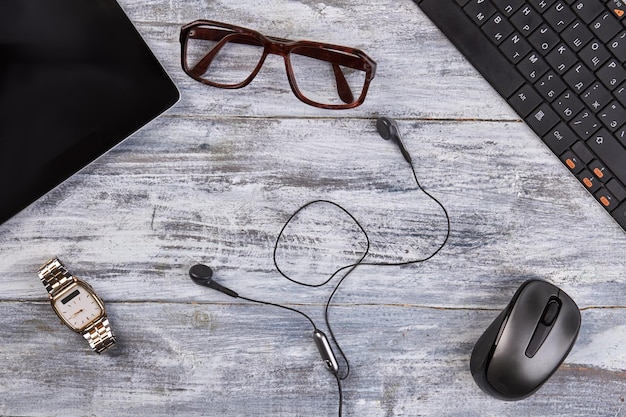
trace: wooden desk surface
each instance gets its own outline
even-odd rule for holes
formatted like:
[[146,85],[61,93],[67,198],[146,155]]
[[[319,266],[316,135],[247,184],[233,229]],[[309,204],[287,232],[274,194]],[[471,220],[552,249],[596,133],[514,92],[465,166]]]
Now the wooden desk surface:
[[[330,320],[353,369],[344,385],[344,416],[626,416],[626,312],[625,305],[626,235],[410,0],[242,1],[123,0],[119,1],[180,89],[183,98],[174,108],[8,222],[0,226],[0,366],[0,416],[332,416],[337,415],[337,386],[319,359],[308,322],[290,312],[240,301],[191,283],[188,267],[200,261],[214,267],[216,280],[248,297],[280,303],[306,311],[324,331],[323,305],[335,284],[314,290],[293,284],[278,275],[271,258],[275,238],[292,212],[311,199],[328,199],[344,205],[364,226],[372,242],[370,261],[397,262],[426,256],[442,241],[446,227],[440,208],[418,190],[397,147],[379,137],[374,127],[376,115],[396,117],[423,186],[447,206],[453,227],[447,247],[428,263],[403,267],[360,267],[344,282],[330,309]],[[378,70],[365,104],[348,112],[321,110],[300,103],[290,91],[280,58],[270,57],[255,81],[244,90],[230,91],[203,86],[180,71],[178,34],[181,26],[199,17],[228,22],[280,37],[317,40],[361,48],[378,62]],[[493,399],[479,391],[468,369],[473,344],[526,279],[543,278],[563,288],[581,306],[583,323],[577,344],[553,378],[530,399],[511,403]],[[36,272],[39,265],[57,254],[75,274],[88,280],[105,301],[119,342],[115,350],[99,356],[90,351],[82,338],[64,327],[52,312]],[[362,242],[334,211],[318,206],[294,223],[295,240],[283,250],[282,267],[304,279],[316,280],[352,259]]]

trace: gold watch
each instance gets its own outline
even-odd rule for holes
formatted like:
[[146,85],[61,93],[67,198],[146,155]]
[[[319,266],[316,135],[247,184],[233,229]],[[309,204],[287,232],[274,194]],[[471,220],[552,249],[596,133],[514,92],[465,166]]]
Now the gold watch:
[[107,318],[103,302],[88,284],[72,275],[68,271],[58,258],[54,258],[40,268],[38,274],[49,295],[52,307],[59,318],[73,331],[82,334],[95,352],[100,353],[114,345],[116,341]]

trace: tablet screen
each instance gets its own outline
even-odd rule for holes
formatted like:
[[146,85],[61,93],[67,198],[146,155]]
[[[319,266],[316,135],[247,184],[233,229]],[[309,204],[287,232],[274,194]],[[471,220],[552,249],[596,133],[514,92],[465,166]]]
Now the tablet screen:
[[0,16],[0,194],[0,224],[124,139],[177,102],[179,92],[117,3],[111,0],[3,0]]

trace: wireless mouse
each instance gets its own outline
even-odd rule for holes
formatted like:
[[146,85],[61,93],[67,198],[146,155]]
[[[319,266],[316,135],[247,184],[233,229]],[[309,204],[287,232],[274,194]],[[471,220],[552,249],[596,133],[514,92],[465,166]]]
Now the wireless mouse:
[[551,376],[558,368],[570,351],[576,341],[580,327],[581,317],[579,309],[573,300],[564,292],[550,283],[540,280],[529,280],[520,286],[509,304],[486,330],[476,343],[471,356],[470,367],[473,378],[483,391],[499,399],[511,401],[523,399],[537,391]]

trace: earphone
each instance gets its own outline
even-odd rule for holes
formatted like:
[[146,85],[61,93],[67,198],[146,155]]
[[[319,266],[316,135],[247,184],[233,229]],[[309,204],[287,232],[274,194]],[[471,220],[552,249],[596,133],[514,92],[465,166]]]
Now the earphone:
[[221,292],[234,298],[238,298],[239,297],[237,293],[219,284],[212,280],[213,272],[211,268],[205,265],[199,264],[192,266],[189,272],[190,277],[195,283],[199,285],[208,287]]
[[[339,394],[339,416],[341,417],[343,401],[342,381],[348,378],[350,371],[349,362],[337,340],[330,324],[329,315],[329,308],[333,298],[344,280],[360,265],[381,266],[395,266],[422,263],[432,258],[444,248],[449,238],[451,229],[449,216],[447,210],[439,200],[427,192],[420,184],[410,155],[402,141],[397,124],[394,120],[386,117],[379,117],[376,124],[378,132],[383,139],[395,142],[399,148],[404,158],[410,166],[418,188],[441,207],[447,222],[446,236],[434,252],[423,258],[394,263],[370,262],[364,262],[369,253],[370,241],[368,234],[357,219],[347,210],[337,203],[327,200],[316,200],[306,203],[294,212],[285,223],[278,235],[274,246],[273,255],[274,264],[278,273],[287,279],[297,284],[312,287],[319,287],[327,284],[343,271],[345,273],[338,280],[325,305],[325,319],[329,334],[343,361],[345,368],[344,372],[340,372],[340,366],[327,335],[319,329],[311,318],[303,312],[294,308],[269,302],[243,297],[236,292],[219,284],[213,280],[213,272],[211,268],[202,264],[193,265],[189,271],[190,278],[197,284],[216,290],[234,298],[238,298],[255,303],[273,306],[295,312],[308,320],[313,328],[313,338],[321,357],[329,371],[333,374],[337,381]],[[282,271],[277,262],[277,250],[285,230],[292,220],[300,213],[310,207],[319,204],[325,204],[342,211],[358,226],[366,241],[365,251],[356,262],[341,267],[331,274],[329,278],[320,284],[312,285],[295,280]]]
[[382,138],[386,140],[391,140],[396,143],[405,159],[409,164],[412,164],[412,159],[410,155],[404,146],[399,131],[396,121],[392,119],[384,117],[377,118],[377,129]]

